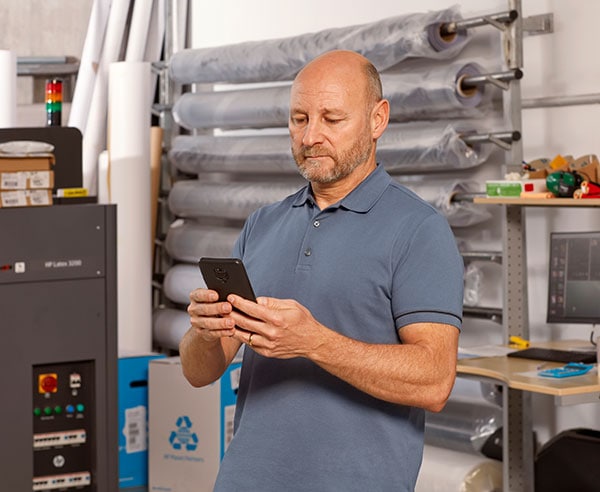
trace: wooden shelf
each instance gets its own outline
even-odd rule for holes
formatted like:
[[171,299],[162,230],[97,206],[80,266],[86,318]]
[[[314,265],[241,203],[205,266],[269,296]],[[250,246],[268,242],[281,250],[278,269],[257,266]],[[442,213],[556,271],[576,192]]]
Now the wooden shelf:
[[600,198],[579,199],[567,198],[554,198],[544,199],[500,197],[477,197],[473,199],[473,203],[484,204],[499,204],[525,206],[544,206],[549,207],[553,206],[564,207],[596,207],[600,206]]

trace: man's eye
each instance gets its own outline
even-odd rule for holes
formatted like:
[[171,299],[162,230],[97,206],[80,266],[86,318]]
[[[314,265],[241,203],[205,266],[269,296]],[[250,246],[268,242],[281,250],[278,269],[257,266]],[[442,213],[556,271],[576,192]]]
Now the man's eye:
[[336,124],[342,121],[341,119],[326,118],[325,121],[330,124]]
[[291,120],[292,124],[296,126],[301,126],[306,124],[307,120],[306,118],[302,117],[292,117]]

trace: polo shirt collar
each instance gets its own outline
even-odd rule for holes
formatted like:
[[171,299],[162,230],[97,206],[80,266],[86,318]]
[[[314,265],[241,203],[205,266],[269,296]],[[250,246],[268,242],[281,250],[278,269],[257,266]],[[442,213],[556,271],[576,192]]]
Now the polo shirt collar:
[[[342,207],[358,213],[364,213],[369,211],[379,199],[391,181],[391,178],[382,165],[378,164],[374,171],[363,180],[360,184],[338,203],[331,206],[330,208]],[[310,184],[301,190],[293,204],[295,207],[304,205],[308,202],[312,204],[315,203]]]

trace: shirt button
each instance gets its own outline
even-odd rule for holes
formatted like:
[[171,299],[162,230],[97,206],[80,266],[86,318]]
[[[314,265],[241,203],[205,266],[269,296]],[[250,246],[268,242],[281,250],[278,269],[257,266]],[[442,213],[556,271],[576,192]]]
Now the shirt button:
[[316,229],[317,228],[320,226],[320,222],[319,220],[315,220],[313,223],[313,225]]
[[312,252],[310,248],[308,248],[304,251],[304,255],[308,257],[309,256],[311,256]]

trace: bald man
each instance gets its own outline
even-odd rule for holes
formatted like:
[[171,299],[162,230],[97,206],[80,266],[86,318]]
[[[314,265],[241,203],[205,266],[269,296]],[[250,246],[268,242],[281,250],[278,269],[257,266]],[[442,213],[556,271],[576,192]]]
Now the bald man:
[[179,345],[184,374],[192,385],[200,387],[219,379],[243,343],[245,347],[235,419],[235,434],[221,464],[215,490],[228,492],[335,491],[413,491],[422,457],[425,410],[441,411],[455,381],[457,349],[462,312],[463,264],[447,222],[435,209],[391,178],[376,160],[376,144],[389,122],[389,102],[383,99],[379,73],[367,59],[349,50],[324,53],[305,66],[295,79],[291,90],[289,126],[292,152],[307,185],[282,201],[259,209],[248,218],[232,253],[244,261],[258,297],[257,303],[230,294],[226,302],[217,302],[217,292],[199,288],[190,294],[189,311],[191,327]]

